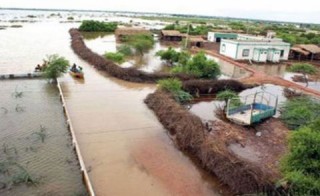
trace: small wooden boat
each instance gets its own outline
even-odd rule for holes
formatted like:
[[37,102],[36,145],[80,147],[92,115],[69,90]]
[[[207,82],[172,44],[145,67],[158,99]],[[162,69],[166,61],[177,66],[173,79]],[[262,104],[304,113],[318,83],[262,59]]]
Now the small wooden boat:
[[78,78],[84,78],[84,73],[81,71],[73,72],[75,71],[70,70],[69,73],[71,76]]

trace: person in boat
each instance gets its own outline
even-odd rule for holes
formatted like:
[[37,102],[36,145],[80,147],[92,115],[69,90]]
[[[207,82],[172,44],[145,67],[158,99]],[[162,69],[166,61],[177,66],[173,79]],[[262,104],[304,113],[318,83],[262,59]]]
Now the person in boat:
[[72,67],[71,66],[71,71],[74,72],[79,72],[79,71],[76,64],[74,63]]

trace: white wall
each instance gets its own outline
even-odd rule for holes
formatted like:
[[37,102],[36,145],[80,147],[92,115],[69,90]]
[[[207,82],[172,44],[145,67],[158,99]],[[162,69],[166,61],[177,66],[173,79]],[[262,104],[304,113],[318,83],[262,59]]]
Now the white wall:
[[208,32],[208,40],[212,42],[213,42],[217,41],[215,39],[215,33],[213,32]]
[[[275,48],[280,50],[284,50],[284,56],[279,58],[282,60],[288,60],[290,48],[290,45],[287,44],[282,42],[260,42],[262,43],[256,42],[240,42],[227,40],[223,40],[221,41],[220,50],[220,54],[230,57],[237,60],[249,60],[253,59],[254,51],[255,48],[263,48],[269,50],[267,49]],[[249,49],[249,55],[247,56],[243,56],[243,51],[247,49]],[[223,45],[225,45],[225,51],[223,51]]]
[[[237,48],[237,44],[232,43],[224,42],[224,40],[222,40],[220,46],[220,54],[227,56],[231,58],[236,58]],[[224,47],[225,45],[225,49]]]

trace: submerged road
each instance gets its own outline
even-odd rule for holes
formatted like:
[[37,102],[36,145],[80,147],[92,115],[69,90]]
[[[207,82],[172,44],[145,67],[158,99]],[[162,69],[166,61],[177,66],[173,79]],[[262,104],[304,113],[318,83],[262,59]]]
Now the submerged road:
[[218,182],[200,169],[186,156],[174,146],[166,131],[158,121],[154,114],[147,107],[143,102],[144,98],[155,89],[155,85],[151,85],[130,83],[109,77],[89,66],[84,66],[85,80],[79,80],[66,76],[60,80],[67,106],[79,145],[95,191],[97,195],[211,195],[230,194],[223,188],[219,187]]

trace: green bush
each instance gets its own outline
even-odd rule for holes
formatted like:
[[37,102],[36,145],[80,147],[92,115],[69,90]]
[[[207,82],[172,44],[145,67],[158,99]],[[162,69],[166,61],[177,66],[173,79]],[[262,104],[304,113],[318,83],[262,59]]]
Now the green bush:
[[207,58],[203,52],[200,52],[187,61],[185,65],[180,65],[173,68],[172,71],[174,73],[184,73],[197,76],[197,77],[209,79],[216,79],[221,73],[220,67],[215,61],[208,59]]
[[179,55],[180,53],[175,50],[171,47],[170,47],[166,50],[161,50],[156,53],[156,56],[159,56],[161,60],[163,60],[170,64],[177,63],[179,59]]
[[176,79],[162,79],[164,80],[159,80],[158,83],[161,88],[171,92],[178,91],[182,89],[182,82],[180,80]]
[[117,27],[117,23],[111,22],[110,23],[97,21],[91,20],[84,20],[80,26],[79,29],[80,31],[91,32],[114,32]]
[[189,93],[182,90],[182,83],[180,80],[176,79],[164,79],[158,81],[158,85],[163,89],[170,92],[174,96],[175,100],[181,103],[186,102],[192,100],[193,97]]
[[120,46],[119,45],[118,52],[123,54],[125,56],[131,56],[133,54],[132,50],[130,46],[126,44],[124,44]]
[[55,54],[56,55],[51,55],[47,57],[46,62],[47,60],[47,66],[44,70],[44,76],[49,79],[55,79],[61,76],[62,76],[62,74],[67,72],[68,70],[69,65],[69,61],[67,60],[63,57],[61,57]]
[[294,131],[289,139],[289,152],[281,161],[281,169],[284,175],[284,179],[289,183],[291,188],[290,192],[296,195],[318,195],[320,192],[320,127],[318,126],[320,123],[320,117],[315,122],[310,125],[306,127],[301,128],[295,132]]
[[112,52],[108,52],[104,54],[104,56],[105,58],[117,63],[123,63],[125,61],[125,57],[122,53],[118,52],[114,53]]
[[281,109],[281,114],[280,118],[288,127],[289,128],[294,130],[306,125],[312,122],[319,117],[320,117],[320,104],[319,102],[307,97],[298,97],[300,98],[295,98],[287,101],[281,106],[280,111]]
[[137,53],[142,56],[143,56],[143,54],[152,48],[154,44],[154,40],[152,36],[147,34],[136,34],[138,35],[129,36],[127,39],[128,45],[129,45],[134,48]]

